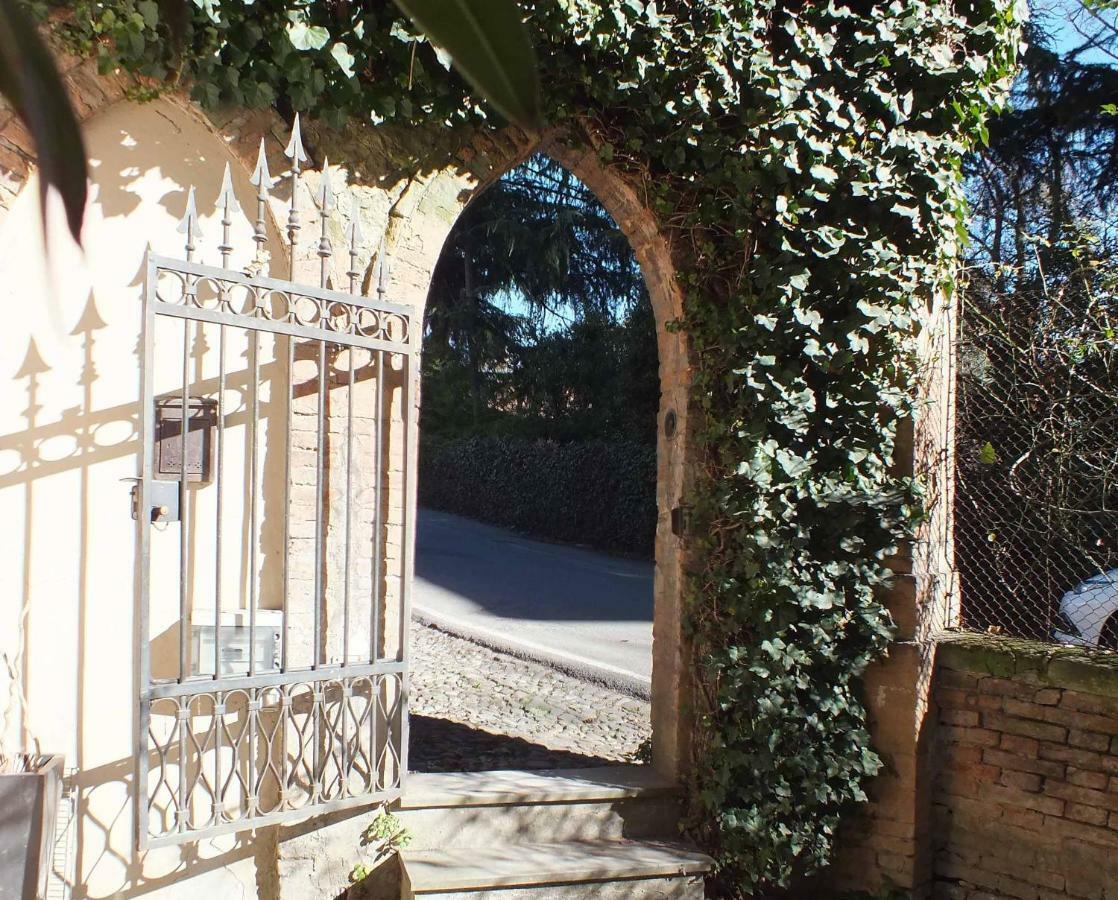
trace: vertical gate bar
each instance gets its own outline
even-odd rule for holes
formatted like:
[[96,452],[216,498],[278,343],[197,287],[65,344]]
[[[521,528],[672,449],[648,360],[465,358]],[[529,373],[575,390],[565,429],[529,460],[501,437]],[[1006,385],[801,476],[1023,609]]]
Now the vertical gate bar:
[[250,354],[251,402],[250,467],[250,528],[249,617],[249,652],[248,675],[256,674],[255,644],[256,610],[258,602],[259,576],[258,570],[259,514],[258,434],[259,430],[259,382],[260,378],[259,355],[259,332],[255,329],[250,329],[251,339]]
[[[325,416],[326,394],[326,349],[324,340],[319,340],[318,344],[317,433],[315,526],[314,593],[314,669],[319,668],[323,641],[321,622],[323,608],[324,520],[324,492]],[[322,713],[322,692],[312,688],[313,732],[313,799],[317,803],[321,795],[322,730],[319,723]]]
[[370,754],[373,761],[372,789],[378,791],[383,787],[382,770],[378,744],[382,730],[382,726],[379,718],[381,706],[380,701],[380,685],[385,676],[381,674],[373,674],[371,678],[374,690],[373,694],[374,708],[370,723]]
[[291,452],[293,417],[294,383],[294,357],[295,337],[289,334],[286,338],[287,354],[285,430],[284,451],[284,466],[283,549],[283,589],[281,599],[281,671],[286,672],[288,668],[288,603],[290,588],[290,530]]
[[314,621],[313,625],[314,643],[312,668],[317,669],[320,665],[322,649],[322,635],[321,622],[324,581],[322,576],[324,532],[324,482],[326,369],[325,340],[318,340],[317,432],[316,463],[315,540],[314,577]]
[[137,575],[136,604],[134,610],[134,695],[137,699],[134,720],[135,773],[133,823],[135,845],[139,851],[146,848],[149,834],[148,785],[148,737],[150,725],[150,700],[148,693],[151,679],[149,630],[151,499],[154,439],[154,359],[155,323],[154,304],[157,286],[157,270],[149,247],[146,260],[146,273],[142,312],[139,430],[141,442],[140,475],[136,499]]
[[[348,365],[347,409],[346,482],[344,541],[345,573],[343,611],[343,645],[342,664],[343,668],[349,664],[349,648],[351,573],[351,524],[353,500],[352,465],[353,450],[355,361],[356,347],[351,345],[346,349]],[[341,797],[350,795],[350,769],[352,757],[349,734],[349,717],[352,706],[352,682],[343,681],[342,696],[342,788]]]
[[377,362],[375,381],[374,462],[373,582],[372,591],[370,641],[371,647],[370,662],[375,664],[379,659],[382,576],[382,529],[383,450],[382,446],[383,434],[382,426],[384,401],[384,351],[370,351],[375,354]]
[[181,414],[180,439],[180,496],[179,500],[180,514],[180,578],[179,659],[178,681],[183,682],[187,676],[186,666],[189,649],[188,592],[190,561],[189,537],[190,533],[190,514],[188,492],[188,461],[189,403],[190,319],[183,319]]
[[211,821],[215,825],[221,824],[224,820],[222,805],[222,788],[221,773],[222,727],[224,723],[224,715],[225,693],[221,691],[214,691],[214,721],[215,740],[214,759],[214,807]]
[[248,794],[246,805],[248,809],[248,818],[252,818],[259,814],[259,806],[257,768],[257,731],[260,708],[260,695],[265,688],[248,688],[246,692],[246,713],[249,733],[247,766],[248,772]]
[[214,680],[220,678],[222,586],[223,504],[224,485],[223,481],[226,369],[226,327],[219,324],[219,346],[218,359],[219,371],[217,392],[216,429],[216,470],[214,474],[216,496],[215,547],[214,655]]
[[415,441],[418,430],[418,420],[414,412],[414,393],[418,376],[416,339],[410,317],[408,323],[408,351],[405,358],[405,373],[404,396],[401,415],[404,438],[404,455],[402,467],[403,524],[404,530],[401,569],[401,584],[400,647],[402,667],[399,712],[400,767],[399,776],[402,784],[408,769],[410,719],[409,710],[411,678],[410,663],[411,588],[414,571],[415,511],[415,486],[413,474],[416,470]]
[[348,665],[349,660],[349,639],[351,588],[351,526],[353,499],[352,463],[353,451],[354,405],[354,392],[355,380],[354,357],[357,347],[351,346],[346,349],[348,361],[346,466],[346,491],[344,533],[344,559],[345,563],[343,613],[343,651],[342,666]]
[[180,833],[186,830],[187,812],[186,784],[187,780],[187,742],[186,738],[189,716],[191,695],[185,695],[178,698],[176,712],[178,723],[178,760],[179,788],[176,807],[176,830]]

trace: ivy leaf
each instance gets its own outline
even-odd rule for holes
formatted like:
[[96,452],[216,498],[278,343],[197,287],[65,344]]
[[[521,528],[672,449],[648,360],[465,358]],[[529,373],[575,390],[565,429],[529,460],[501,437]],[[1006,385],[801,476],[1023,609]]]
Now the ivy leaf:
[[395,0],[399,6],[432,41],[440,45],[450,54],[461,74],[508,120],[526,127],[538,127],[542,122],[539,77],[535,53],[515,0]]
[[330,37],[329,31],[321,26],[310,26],[306,21],[293,18],[287,29],[292,46],[301,51],[318,50],[325,46]]
[[39,170],[41,202],[45,213],[48,189],[53,185],[62,197],[69,228],[75,240],[79,242],[87,192],[87,167],[81,131],[50,52],[40,38],[35,27],[14,0],[0,0],[0,93],[9,101],[35,141]]

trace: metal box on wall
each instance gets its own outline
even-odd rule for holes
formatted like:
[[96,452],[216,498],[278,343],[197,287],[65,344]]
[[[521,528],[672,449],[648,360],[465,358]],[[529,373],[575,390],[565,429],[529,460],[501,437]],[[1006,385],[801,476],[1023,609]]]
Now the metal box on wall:
[[[279,657],[283,616],[280,610],[256,609],[255,626],[250,630],[249,610],[222,611],[220,622],[220,676],[244,674],[248,672],[250,653],[254,659],[254,672],[259,673],[278,671],[280,662]],[[191,614],[192,675],[213,675],[216,622],[213,609],[195,609]]]
[[[188,428],[186,436],[187,478],[188,483],[207,484],[213,480],[214,464],[214,433],[217,422],[218,403],[214,398],[187,397]],[[183,438],[182,434],[183,408],[182,397],[172,395],[157,399],[155,403],[155,452],[153,461],[154,478],[164,480],[180,480],[182,468]]]

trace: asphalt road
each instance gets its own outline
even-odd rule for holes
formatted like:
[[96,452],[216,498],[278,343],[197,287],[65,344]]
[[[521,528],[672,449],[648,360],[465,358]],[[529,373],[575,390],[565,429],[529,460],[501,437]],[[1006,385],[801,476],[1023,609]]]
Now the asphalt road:
[[507,530],[438,511],[422,509],[418,513],[416,539],[416,575],[412,598],[413,613],[419,620],[501,650],[548,663],[641,693],[647,693],[651,670],[653,591],[653,563],[627,560],[578,548],[528,539]]

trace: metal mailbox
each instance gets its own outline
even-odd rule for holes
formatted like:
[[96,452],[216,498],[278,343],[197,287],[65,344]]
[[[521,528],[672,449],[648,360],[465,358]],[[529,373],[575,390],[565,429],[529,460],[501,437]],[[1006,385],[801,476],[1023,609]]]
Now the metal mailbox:
[[[186,436],[187,482],[207,485],[213,480],[214,462],[214,432],[217,421],[217,402],[215,398],[187,397],[188,427]],[[183,441],[182,437],[183,405],[181,396],[170,396],[155,400],[155,439],[154,478],[165,480],[180,480],[182,471]]]

